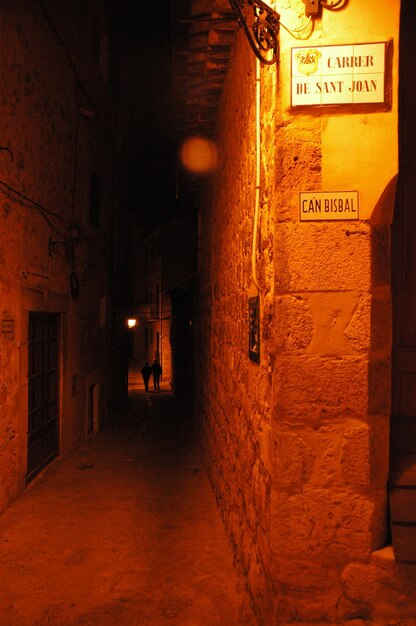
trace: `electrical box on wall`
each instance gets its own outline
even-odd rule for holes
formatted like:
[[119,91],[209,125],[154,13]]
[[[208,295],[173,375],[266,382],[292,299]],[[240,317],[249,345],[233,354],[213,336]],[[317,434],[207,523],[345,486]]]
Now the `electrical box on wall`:
[[259,296],[249,298],[249,359],[257,363],[260,363],[260,300]]
[[309,16],[318,14],[319,10],[319,0],[304,0],[305,8],[305,12],[306,16]]

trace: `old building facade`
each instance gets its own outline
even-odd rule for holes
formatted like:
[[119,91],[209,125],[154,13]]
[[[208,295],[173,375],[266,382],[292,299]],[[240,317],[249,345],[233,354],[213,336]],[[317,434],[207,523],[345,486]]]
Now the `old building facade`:
[[[205,185],[200,205],[200,269],[197,329],[198,414],[206,437],[206,451],[213,485],[239,568],[260,624],[313,623],[412,624],[416,614],[416,582],[414,516],[412,471],[414,451],[412,365],[403,365],[403,349],[411,362],[413,325],[401,321],[400,310],[413,308],[403,294],[412,291],[411,187],[415,145],[410,112],[414,98],[414,67],[410,41],[416,18],[409,2],[322,2],[308,21],[303,0],[277,1],[272,5],[281,16],[279,63],[259,66],[241,29],[230,33],[228,2],[194,2],[190,40],[188,109],[200,105],[200,116],[184,119],[187,132],[211,135],[217,142],[220,164]],[[216,92],[220,94],[212,129],[205,114],[213,109]],[[410,178],[395,199],[405,166]],[[313,66],[321,56],[326,64],[317,78]],[[378,51],[382,70],[376,69]]]
[[2,36],[0,41],[2,91],[0,131],[1,135],[0,299],[1,321],[0,352],[0,468],[0,510],[21,492],[26,484],[55,458],[68,452],[96,430],[108,416],[112,311],[111,275],[116,254],[112,234],[116,231],[113,214],[116,191],[114,104],[110,89],[110,16],[104,2],[78,3],[65,7],[61,3],[20,1],[15,3],[3,3],[0,10]]
[[163,228],[141,239],[133,255],[132,290],[133,294],[132,315],[138,322],[131,332],[131,349],[129,373],[129,383],[134,384],[141,381],[141,369],[147,361],[151,366],[155,359],[160,363],[162,370],[162,380],[171,384],[171,361],[170,332],[171,312],[169,295],[165,290],[165,277],[163,269],[164,245]]
[[137,324],[131,329],[129,383],[133,385],[141,381],[140,370],[146,362],[152,363],[154,359],[159,361],[163,369],[162,380],[179,395],[183,392],[188,393],[190,387],[193,387],[191,371],[193,366],[192,313],[192,282],[196,273],[196,239],[194,223],[191,219],[179,218],[165,224],[145,237],[136,237],[137,243],[132,254],[132,305],[130,311],[131,317],[137,319]]

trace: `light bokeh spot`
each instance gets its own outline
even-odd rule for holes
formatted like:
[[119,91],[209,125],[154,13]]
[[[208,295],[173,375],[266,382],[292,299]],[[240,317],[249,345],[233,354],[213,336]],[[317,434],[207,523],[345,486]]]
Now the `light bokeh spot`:
[[183,165],[188,171],[197,174],[204,174],[213,171],[217,165],[218,161],[218,152],[215,142],[207,138],[195,136],[186,139],[182,144],[180,151],[180,158]]

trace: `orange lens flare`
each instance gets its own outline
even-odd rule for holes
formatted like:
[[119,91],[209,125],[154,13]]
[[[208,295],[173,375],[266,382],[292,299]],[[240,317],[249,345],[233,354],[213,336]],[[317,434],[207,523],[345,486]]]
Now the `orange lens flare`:
[[196,174],[205,174],[214,170],[218,162],[218,153],[216,145],[213,141],[207,138],[194,136],[196,137],[188,137],[182,144],[180,151],[180,158],[183,165],[189,172]]

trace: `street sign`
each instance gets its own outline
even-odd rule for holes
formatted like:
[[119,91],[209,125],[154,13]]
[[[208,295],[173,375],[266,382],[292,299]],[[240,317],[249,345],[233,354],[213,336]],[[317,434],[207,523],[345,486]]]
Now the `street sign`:
[[359,204],[357,191],[350,191],[348,192],[301,192],[299,196],[300,220],[305,221],[340,220],[359,220]]
[[386,43],[374,43],[296,48],[292,48],[291,71],[291,103],[293,107],[300,106],[314,106],[352,104],[385,103],[385,73]]

